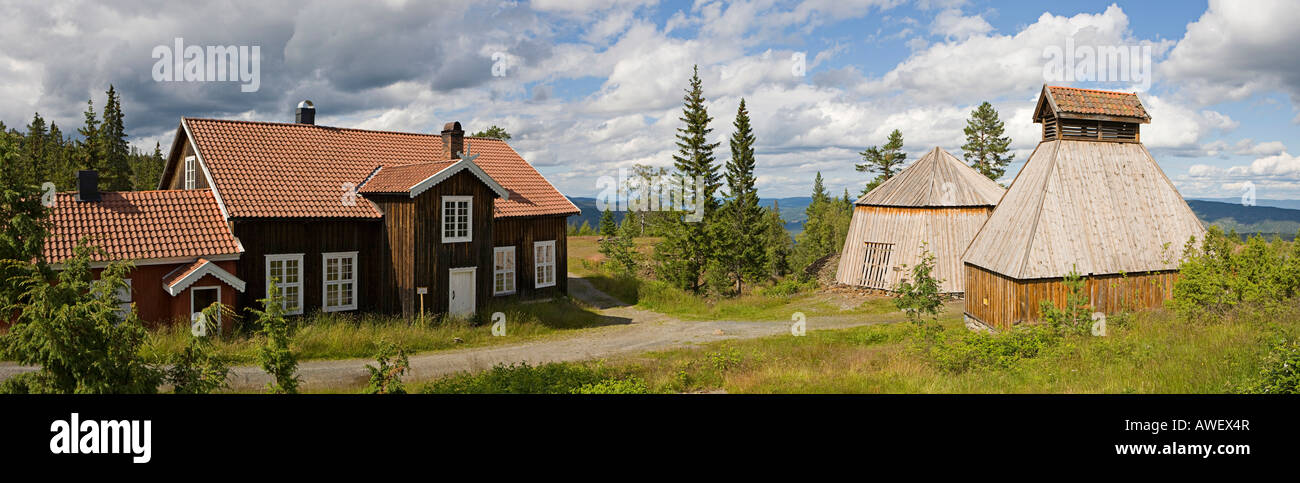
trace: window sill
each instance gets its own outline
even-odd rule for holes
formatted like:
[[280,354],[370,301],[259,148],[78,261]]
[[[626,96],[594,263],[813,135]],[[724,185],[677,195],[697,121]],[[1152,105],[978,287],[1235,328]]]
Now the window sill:
[[357,305],[350,305],[352,306],[328,307],[322,307],[322,312],[334,312],[353,311],[357,310]]

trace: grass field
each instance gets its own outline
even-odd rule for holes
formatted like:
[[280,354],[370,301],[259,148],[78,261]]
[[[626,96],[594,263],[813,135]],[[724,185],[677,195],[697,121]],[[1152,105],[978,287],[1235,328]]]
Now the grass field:
[[[490,314],[498,310],[506,314],[508,337],[492,337],[490,324],[462,320],[428,321],[422,324],[395,316],[324,313],[313,314],[294,320],[298,324],[290,347],[300,360],[356,358],[372,357],[380,340],[386,340],[404,347],[408,353],[518,342],[608,324],[607,319],[586,307],[565,299],[553,301],[485,308],[480,314]],[[145,350],[146,356],[159,357],[180,351],[191,337],[188,326],[179,324],[151,331]],[[254,363],[257,350],[264,342],[257,334],[214,339],[214,346],[220,354],[238,364]]]
[[[805,337],[782,336],[719,342],[697,348],[655,352],[619,360],[545,365],[538,368],[498,368],[495,374],[454,376],[426,386],[426,392],[580,392],[580,388],[614,387],[613,392],[842,393],[1232,393],[1251,383],[1266,359],[1267,340],[1280,332],[1300,330],[1300,309],[1293,308],[1280,315],[1237,314],[1212,324],[1189,324],[1163,309],[1116,318],[1106,337],[1076,336],[1059,337],[1030,353],[1006,358],[1000,348],[1009,347],[1005,334],[991,336],[969,333],[956,314],[941,319],[943,338],[975,343],[949,344],[924,350],[917,332],[907,323],[875,325],[841,330],[810,331]],[[954,357],[968,363],[951,364]],[[983,357],[982,350],[999,357]]]

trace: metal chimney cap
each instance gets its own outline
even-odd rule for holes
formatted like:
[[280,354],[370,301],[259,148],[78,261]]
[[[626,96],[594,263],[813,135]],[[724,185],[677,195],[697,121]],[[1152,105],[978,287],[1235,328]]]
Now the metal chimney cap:
[[297,107],[300,108],[314,109],[314,105],[312,101],[308,100],[304,100],[299,103]]

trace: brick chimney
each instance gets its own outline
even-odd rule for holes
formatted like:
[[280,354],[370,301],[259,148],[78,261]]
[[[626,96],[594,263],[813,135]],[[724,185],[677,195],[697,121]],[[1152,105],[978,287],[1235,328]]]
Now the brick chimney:
[[446,124],[441,134],[443,147],[442,150],[442,159],[459,159],[463,153],[464,139],[464,132],[459,122],[454,121]]
[[98,173],[94,170],[79,170],[77,177],[77,200],[85,202],[96,202],[101,201],[101,195],[98,189]]

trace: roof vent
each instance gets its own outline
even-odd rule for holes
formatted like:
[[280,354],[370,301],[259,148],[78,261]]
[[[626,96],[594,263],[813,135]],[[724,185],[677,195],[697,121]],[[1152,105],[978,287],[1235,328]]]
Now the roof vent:
[[101,195],[98,189],[98,172],[94,170],[79,170],[77,177],[77,200],[85,202],[97,202],[101,200]]
[[309,100],[304,100],[298,104],[296,111],[295,122],[301,124],[314,125],[315,112],[314,104]]

